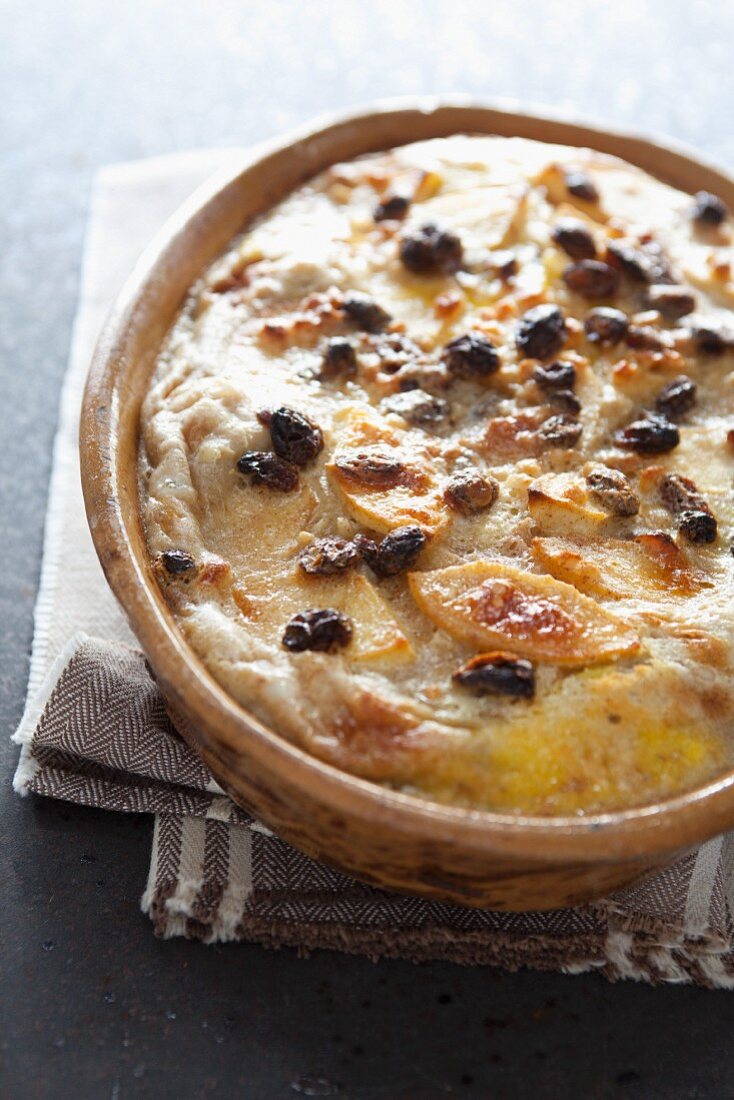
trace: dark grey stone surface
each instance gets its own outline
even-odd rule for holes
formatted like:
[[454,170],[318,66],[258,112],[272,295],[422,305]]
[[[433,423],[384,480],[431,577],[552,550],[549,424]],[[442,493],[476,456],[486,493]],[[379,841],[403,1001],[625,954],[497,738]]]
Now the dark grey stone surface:
[[100,164],[201,145],[250,143],[324,110],[390,94],[464,91],[554,104],[614,123],[667,132],[732,165],[733,7],[705,0],[478,2],[281,3],[72,0],[3,0],[0,38],[0,356],[0,514],[3,568],[0,572],[0,695],[2,921],[0,1094],[7,1098],[256,1097],[335,1095],[352,1098],[494,1097],[509,1098],[714,1098],[734,1096],[730,1049],[734,1002],[730,995],[689,988],[607,985],[602,979],[383,963],[322,953],[306,960],[245,946],[213,947],[155,940],[138,907],[149,855],[150,821],[13,798],[8,785],[17,752],[5,740],[20,717],[25,689],[52,438],[73,313],[90,179]]

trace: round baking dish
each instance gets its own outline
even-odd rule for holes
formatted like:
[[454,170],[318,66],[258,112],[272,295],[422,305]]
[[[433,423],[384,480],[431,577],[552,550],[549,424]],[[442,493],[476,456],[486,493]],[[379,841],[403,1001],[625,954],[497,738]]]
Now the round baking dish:
[[383,102],[367,110],[328,118],[250,153],[195,194],[150,246],[122,291],[97,345],[87,384],[81,422],[81,460],[84,495],[91,532],[104,571],[148,659],[176,725],[231,797],[304,852],[374,885],[475,906],[514,910],[556,908],[599,896],[667,864],[704,839],[734,826],[734,771],[676,798],[628,810],[580,818],[535,818],[453,809],[393,792],[341,772],[300,750],[266,727],[229,698],[184,641],[154,579],[148,558],[140,514],[137,463],[139,410],[162,341],[191,283],[246,223],[328,164],[412,141],[462,132],[497,134],[591,147],[623,158],[684,191],[712,190],[734,208],[734,179],[688,152],[642,138],[537,114],[490,107],[461,99]]

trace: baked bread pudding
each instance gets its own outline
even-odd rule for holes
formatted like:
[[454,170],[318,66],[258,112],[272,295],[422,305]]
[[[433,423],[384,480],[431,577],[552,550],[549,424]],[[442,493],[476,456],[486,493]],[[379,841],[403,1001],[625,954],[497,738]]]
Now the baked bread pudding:
[[454,806],[531,815],[585,814],[648,803],[698,785],[730,765],[733,698],[734,360],[732,234],[727,208],[714,194],[681,194],[627,164],[596,152],[514,139],[455,135],[336,165],[304,185],[241,235],[196,283],[165,342],[142,410],[140,462],[144,520],[152,566],[185,639],[228,693],[278,733],[336,767],[400,791]]

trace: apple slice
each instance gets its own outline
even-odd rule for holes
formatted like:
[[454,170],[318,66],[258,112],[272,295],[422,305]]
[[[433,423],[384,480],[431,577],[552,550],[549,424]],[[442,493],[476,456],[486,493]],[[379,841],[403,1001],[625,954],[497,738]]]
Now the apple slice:
[[535,538],[532,543],[532,553],[538,565],[557,579],[570,584],[586,595],[598,598],[643,598],[651,592],[674,596],[688,596],[707,586],[707,580],[694,570],[683,551],[664,533],[640,535],[632,541],[610,539],[579,545],[561,538]]
[[410,589],[417,604],[436,625],[460,641],[479,650],[503,648],[527,657],[568,666],[595,664],[636,652],[640,645],[639,637],[628,625],[567,584],[548,576],[539,576],[499,562],[478,561],[429,572],[409,574]]
[[574,473],[552,473],[541,476],[531,483],[528,490],[528,505],[531,516],[543,535],[555,535],[571,539],[599,537],[612,523],[610,515],[593,503],[583,478]]
[[404,525],[417,524],[428,534],[434,534],[443,528],[450,520],[433,460],[426,447],[421,445],[416,436],[394,430],[372,412],[352,407],[345,418],[336,449],[327,467],[328,476],[342,497],[346,510],[358,522],[378,531],[387,532]]
[[354,626],[353,638],[344,655],[351,660],[366,663],[400,663],[413,659],[415,654],[412,646],[395,619],[388,604],[369,580],[360,573],[351,573],[346,576],[326,577],[305,577],[299,570],[294,580],[295,594],[299,610],[309,607],[331,607],[348,615]]

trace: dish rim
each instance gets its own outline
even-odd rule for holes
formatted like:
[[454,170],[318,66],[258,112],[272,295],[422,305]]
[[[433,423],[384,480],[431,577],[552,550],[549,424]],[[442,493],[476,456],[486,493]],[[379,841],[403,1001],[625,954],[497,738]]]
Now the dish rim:
[[[625,145],[642,152],[644,170],[656,175],[649,165],[652,158],[718,179],[719,189],[734,195],[734,179],[724,169],[680,143],[611,128],[552,111],[463,96],[400,97],[322,116],[274,140],[260,143],[214,174],[171,216],[142,255],[119,294],[98,339],[85,388],[80,427],[82,486],[91,534],[106,576],[155,674],[176,712],[195,723],[195,737],[217,779],[227,785],[227,766],[221,751],[245,755],[271,774],[288,772],[289,782],[348,818],[358,816],[367,824],[376,817],[399,838],[400,834],[492,855],[552,864],[571,861],[580,864],[637,859],[683,850],[734,825],[734,766],[704,785],[657,802],[606,813],[556,817],[500,813],[445,805],[390,789],[338,769],[292,743],[250,714],[220,686],[179,630],[156,585],[148,561],[141,562],[133,547],[125,503],[120,496],[118,456],[120,411],[125,391],[125,345],[149,309],[175,251],[183,246],[193,226],[212,216],[225,188],[236,185],[266,159],[291,152],[317,159],[319,146],[339,128],[355,127],[396,115],[437,121],[442,112],[483,112],[488,128],[458,127],[450,132],[496,133],[499,122],[521,129],[546,124],[552,132],[547,141],[611,151],[610,146]],[[293,171],[291,190],[325,166],[318,164],[311,172]],[[658,173],[663,182],[674,182],[673,173]],[[621,155],[634,164],[641,163],[628,152]],[[364,154],[376,147],[366,143]]]

